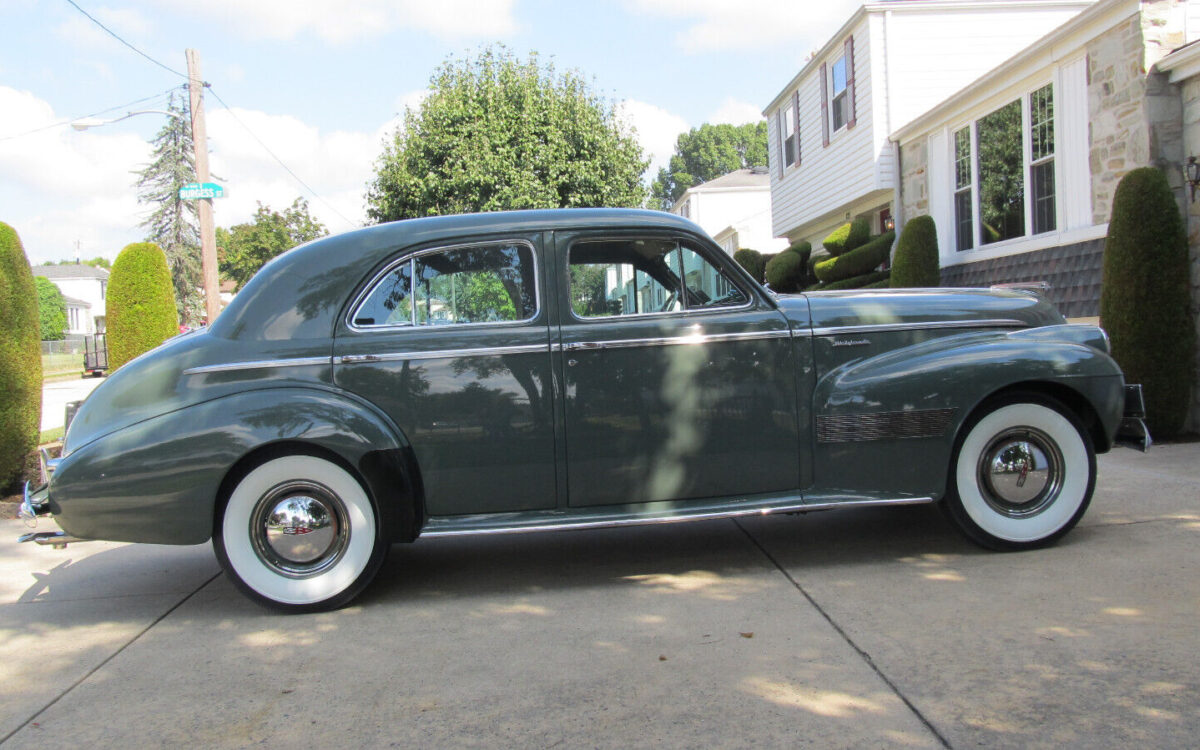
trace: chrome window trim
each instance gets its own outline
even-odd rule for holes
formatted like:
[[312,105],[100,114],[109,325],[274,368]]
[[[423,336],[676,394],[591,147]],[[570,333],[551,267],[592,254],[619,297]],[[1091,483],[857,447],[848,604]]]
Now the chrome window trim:
[[342,365],[385,362],[423,360],[461,357],[484,356],[499,356],[507,354],[548,353],[552,351],[551,345],[544,343],[538,344],[497,347],[487,347],[464,349],[450,349],[423,351],[415,351],[343,355],[333,358],[333,364]]
[[980,320],[955,320],[845,326],[837,326],[821,327],[809,329],[808,336],[835,336],[862,333],[939,329],[984,328],[1028,328],[1029,324],[1023,321],[1014,319],[984,319]]
[[564,351],[590,351],[651,346],[690,345],[734,341],[741,341],[782,338],[792,338],[792,331],[784,330],[764,332],[747,332],[707,334],[698,331],[689,335],[680,336],[566,343],[562,346]]
[[[379,331],[414,330],[429,330],[447,327],[457,329],[481,326],[510,326],[526,324],[538,318],[542,311],[540,275],[537,250],[532,241],[521,238],[517,239],[502,239],[463,243],[427,248],[403,255],[378,272],[356,297],[345,320],[347,327],[356,333],[367,333]],[[534,294],[535,308],[533,315],[527,318],[511,321],[495,321],[438,325],[414,325],[411,321],[407,323],[375,324],[367,326],[357,326],[354,322],[357,313],[383,278],[405,263],[412,263],[424,256],[460,249],[491,246],[492,245],[523,245],[530,250],[533,263]],[[416,274],[411,274],[410,296],[415,299]]]
[[[570,316],[575,322],[587,324],[620,320],[652,319],[671,316],[682,317],[693,315],[742,311],[752,309],[756,302],[755,296],[738,283],[717,264],[701,252],[695,251],[731,284],[747,297],[747,303],[742,305],[707,308],[685,308],[675,311],[611,315],[583,318],[575,313],[571,301],[570,253],[576,245],[591,242],[617,241],[626,240],[669,239],[674,241],[678,249],[681,243],[678,235],[657,236],[651,235],[622,236],[618,235],[606,236],[597,234],[593,237],[573,240],[567,248],[565,267],[567,271],[567,300],[566,308]],[[687,284],[681,277],[681,283]],[[686,306],[686,299],[681,300]]]
[[185,369],[182,375],[193,375],[257,369],[267,369],[289,367],[331,365],[333,360],[332,356],[251,361],[200,366]]

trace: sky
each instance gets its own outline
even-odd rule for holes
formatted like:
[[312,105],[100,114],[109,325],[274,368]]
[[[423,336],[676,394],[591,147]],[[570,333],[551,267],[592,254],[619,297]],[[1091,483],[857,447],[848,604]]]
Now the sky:
[[364,193],[384,141],[399,126],[406,106],[417,106],[434,70],[449,57],[470,57],[488,44],[503,43],[522,59],[534,50],[558,69],[580,71],[634,129],[651,165],[647,183],[669,157],[679,134],[707,122],[750,123],[861,3],[847,0],[401,0],[73,0],[145,56],[109,35],[66,0],[0,0],[0,220],[16,228],[31,263],[115,255],[124,245],[144,239],[140,224],[152,207],[138,203],[135,173],[151,161],[150,141],[163,124],[163,115],[144,114],[79,133],[68,122],[97,113],[110,120],[131,111],[164,108],[170,90],[184,96],[185,48],[198,50],[204,80],[211,85],[205,100],[212,174],[220,176],[227,196],[213,201],[216,225],[227,227],[250,220],[259,202],[281,211],[300,196],[333,234],[366,223]]

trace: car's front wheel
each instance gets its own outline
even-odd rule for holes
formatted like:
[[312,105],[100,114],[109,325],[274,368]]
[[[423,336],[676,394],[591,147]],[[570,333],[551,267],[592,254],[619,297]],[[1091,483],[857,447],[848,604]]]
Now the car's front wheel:
[[968,423],[956,449],[950,472],[946,504],[948,515],[966,536],[985,547],[1001,550],[1029,549],[1050,544],[1068,532],[1085,513],[1093,493],[1096,471],[1095,453],[1088,432],[1067,408],[1050,399],[1031,394],[997,401]]
[[230,493],[214,535],[214,545],[221,565],[246,595],[276,609],[298,612],[330,609],[345,605],[369,583],[381,565],[387,548],[380,537],[376,512],[363,486],[353,475],[331,461],[308,455],[292,455],[267,460],[244,475]]

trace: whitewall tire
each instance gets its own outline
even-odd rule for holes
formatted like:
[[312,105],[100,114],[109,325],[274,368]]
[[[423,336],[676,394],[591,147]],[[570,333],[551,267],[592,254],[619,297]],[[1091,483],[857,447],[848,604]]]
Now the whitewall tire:
[[248,472],[232,490],[216,528],[214,543],[219,561],[238,587],[255,599],[274,608],[290,611],[314,611],[335,608],[348,602],[368,584],[381,565],[386,548],[380,537],[376,513],[364,488],[355,477],[331,461],[308,455],[291,455],[268,460]]
[[1003,550],[1027,549],[1051,544],[1070,530],[1084,514],[1091,500],[1096,476],[1095,454],[1089,435],[1074,415],[1059,403],[1033,394],[999,400],[968,424],[952,459],[946,505],[950,517],[970,539],[988,548]]

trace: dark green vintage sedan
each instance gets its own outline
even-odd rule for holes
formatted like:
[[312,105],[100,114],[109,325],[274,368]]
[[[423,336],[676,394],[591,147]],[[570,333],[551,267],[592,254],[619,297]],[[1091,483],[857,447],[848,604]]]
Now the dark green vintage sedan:
[[667,213],[601,209],[537,211],[427,218],[371,227],[299,246],[265,266],[208,329],[177,337],[114,372],[80,407],[46,485],[27,492],[26,514],[52,514],[65,532],[26,535],[50,545],[88,539],[175,544],[213,543],[224,569],[250,597],[288,611],[330,608],[347,603],[371,581],[391,544],[433,536],[554,530],[874,505],[941,502],[968,538],[994,549],[1022,549],[1052,543],[1074,526],[1089,505],[1096,477],[1095,454],[1112,448],[1121,426],[1137,427],[1140,388],[1126,385],[1100,328],[1067,324],[1051,306],[1028,292],[943,289],[774,295],[757,284],[693,224]]

